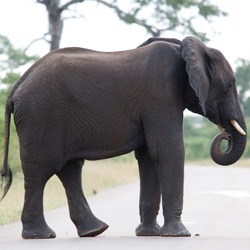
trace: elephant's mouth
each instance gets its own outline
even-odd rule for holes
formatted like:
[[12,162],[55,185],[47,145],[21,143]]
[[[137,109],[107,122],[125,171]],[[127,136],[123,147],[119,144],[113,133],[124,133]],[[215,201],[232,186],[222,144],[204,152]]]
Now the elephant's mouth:
[[[242,128],[236,120],[230,120],[230,123],[235,129],[237,131],[242,135],[246,135],[246,133],[243,128]],[[226,128],[222,125],[219,124],[218,127],[219,128],[221,132],[226,132]]]

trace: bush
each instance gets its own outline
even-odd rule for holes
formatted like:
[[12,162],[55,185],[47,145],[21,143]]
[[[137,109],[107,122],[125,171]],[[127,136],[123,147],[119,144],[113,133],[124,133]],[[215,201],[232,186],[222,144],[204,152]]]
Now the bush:
[[[243,158],[250,158],[250,144],[248,143],[246,147],[245,151],[243,155]],[[247,117],[246,120],[248,134],[247,137],[249,143],[250,135],[249,137],[250,125],[250,117]]]
[[185,152],[186,160],[195,160],[206,159],[210,158],[210,146],[211,142],[215,135],[219,133],[217,126],[213,124],[205,118],[200,116],[188,116],[184,118],[184,134]]

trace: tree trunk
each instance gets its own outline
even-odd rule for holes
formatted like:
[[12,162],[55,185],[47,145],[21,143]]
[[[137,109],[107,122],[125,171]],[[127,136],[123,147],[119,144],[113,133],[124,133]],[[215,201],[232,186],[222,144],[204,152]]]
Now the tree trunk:
[[60,47],[60,42],[63,29],[63,21],[61,15],[62,12],[59,5],[61,1],[57,0],[55,1],[47,1],[47,2],[46,6],[48,11],[49,29],[49,33],[51,37],[50,44],[50,51],[51,51]]
[[48,12],[49,30],[47,34],[50,35],[50,41],[46,41],[51,44],[50,45],[50,51],[57,49],[60,47],[60,43],[61,37],[63,30],[63,20],[62,15],[63,11],[68,9],[68,7],[74,4],[84,2],[84,0],[71,0],[61,5],[60,0],[37,0],[37,2],[45,5],[47,9]]
[[50,51],[55,50],[53,49],[58,49],[60,46],[60,42],[63,29],[63,21],[60,14],[52,15],[49,14],[49,34],[51,35],[50,46]]

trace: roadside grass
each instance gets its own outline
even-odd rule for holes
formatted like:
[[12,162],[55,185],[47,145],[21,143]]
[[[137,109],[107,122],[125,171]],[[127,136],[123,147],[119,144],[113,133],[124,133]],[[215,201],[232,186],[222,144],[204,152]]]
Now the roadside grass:
[[[188,161],[184,164],[187,165],[193,165],[202,167],[203,166],[214,166],[219,168],[221,166],[215,163],[210,159],[201,159],[203,160],[193,161]],[[227,167],[250,167],[250,158],[241,158],[240,160],[233,164]]]
[[[106,160],[98,161],[86,161],[83,167],[82,179],[83,183],[83,190],[87,198],[97,193],[116,186],[134,181],[138,179],[138,168],[136,162],[133,158],[133,154],[128,155]],[[22,208],[24,200],[24,182],[22,173],[19,173],[14,176],[12,185],[7,195],[0,203],[0,225],[6,224],[20,220]],[[66,205],[67,201],[64,189],[59,179],[54,175],[48,182],[45,189],[44,198],[44,210],[46,211]]]

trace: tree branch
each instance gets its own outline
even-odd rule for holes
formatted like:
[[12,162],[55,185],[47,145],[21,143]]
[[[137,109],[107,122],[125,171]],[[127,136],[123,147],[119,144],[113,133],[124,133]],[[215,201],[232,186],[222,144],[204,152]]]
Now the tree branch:
[[30,42],[28,46],[24,49],[24,53],[26,53],[27,50],[36,42],[40,40],[43,40],[49,43],[50,45],[50,41],[46,39],[46,36],[50,33],[45,33],[42,37],[38,38],[35,39]]
[[47,9],[49,9],[49,7],[53,4],[55,5],[57,10],[59,13],[60,14],[65,10],[71,5],[75,4],[76,3],[80,3],[86,1],[84,0],[72,0],[66,3],[60,7],[59,8],[60,0],[37,0],[37,2],[42,4],[46,5]]
[[65,10],[71,5],[76,3],[80,3],[86,1],[84,0],[72,0],[66,3],[62,6],[59,8],[59,12],[61,13]]
[[161,36],[160,35],[163,30],[159,29],[156,27],[152,25],[147,24],[145,20],[138,19],[130,14],[123,11],[117,6],[102,0],[96,0],[97,2],[102,4],[114,10],[120,19],[126,22],[127,23],[129,23],[126,17],[131,16],[133,19],[133,23],[135,23],[146,28],[146,30],[150,33],[155,37]]

